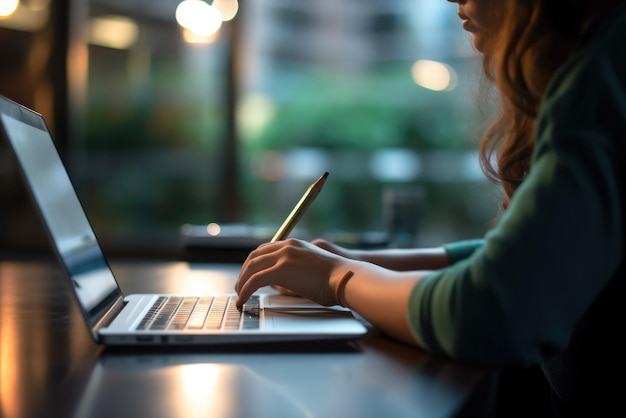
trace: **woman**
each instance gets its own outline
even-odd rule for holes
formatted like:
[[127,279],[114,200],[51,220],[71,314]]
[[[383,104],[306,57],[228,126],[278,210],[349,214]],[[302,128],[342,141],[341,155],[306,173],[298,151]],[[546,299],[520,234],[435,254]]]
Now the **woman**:
[[280,286],[326,305],[340,304],[349,307],[392,336],[436,354],[491,367],[524,367],[540,364],[552,391],[552,408],[557,416],[577,415],[583,411],[622,410],[613,380],[622,349],[618,341],[623,313],[616,308],[624,295],[626,218],[626,48],[621,44],[626,37],[626,6],[619,0],[448,0],[458,4],[458,14],[483,57],[485,73],[499,90],[501,110],[480,142],[481,163],[488,177],[503,187],[502,216],[482,240],[451,243],[439,248],[366,252],[341,248],[323,240],[310,243],[292,239],[262,245],[250,254],[243,267],[236,288],[241,304],[258,288],[267,285]]

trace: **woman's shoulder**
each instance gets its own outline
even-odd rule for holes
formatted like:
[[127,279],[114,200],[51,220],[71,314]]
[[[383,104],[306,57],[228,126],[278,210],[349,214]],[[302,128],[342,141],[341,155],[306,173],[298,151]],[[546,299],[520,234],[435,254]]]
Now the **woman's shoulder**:
[[537,147],[541,149],[540,144],[556,144],[564,141],[568,143],[581,137],[582,133],[594,132],[594,141],[587,140],[580,142],[586,147],[609,145],[620,150],[617,155],[624,155],[624,142],[614,140],[626,136],[626,67],[626,49],[623,44],[626,39],[626,8],[621,8],[599,23],[582,46],[554,75],[543,97],[536,125]]
[[[620,90],[625,94],[612,97],[626,97],[626,49],[624,43],[626,39],[626,6],[620,6],[604,16],[592,25],[580,47],[564,65],[556,72],[547,89],[544,98],[544,107],[554,102],[575,104],[596,100],[605,100],[608,92],[618,93]],[[626,106],[626,102],[620,104]]]
[[590,25],[582,39],[579,47],[568,62],[564,65],[564,69],[571,72],[577,69],[582,70],[600,71],[608,65],[611,67],[626,67],[626,57],[624,45],[624,41],[626,38],[626,5],[621,4],[602,15],[594,22]]
[[626,4],[620,2],[620,5],[615,7],[601,16],[593,23],[590,26],[582,40],[578,54],[584,62],[585,56],[591,59],[603,57],[610,57],[620,62],[626,62],[626,56],[624,53],[624,40],[626,36]]

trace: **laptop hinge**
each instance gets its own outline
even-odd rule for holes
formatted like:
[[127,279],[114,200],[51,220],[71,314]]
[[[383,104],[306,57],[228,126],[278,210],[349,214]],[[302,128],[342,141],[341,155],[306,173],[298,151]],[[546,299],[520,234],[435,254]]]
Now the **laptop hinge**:
[[128,303],[124,300],[123,296],[119,296],[101,318],[101,319],[94,324],[92,328],[92,331],[96,337],[100,329],[108,326],[115,318],[124,307]]

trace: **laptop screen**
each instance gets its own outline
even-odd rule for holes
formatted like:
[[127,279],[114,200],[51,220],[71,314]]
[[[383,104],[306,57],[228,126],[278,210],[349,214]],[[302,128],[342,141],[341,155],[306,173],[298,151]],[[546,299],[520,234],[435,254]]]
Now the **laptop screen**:
[[121,294],[113,275],[103,254],[48,130],[40,115],[28,111],[9,101],[0,97],[1,120],[5,134],[16,156],[23,175],[45,223],[58,255],[66,269],[74,290],[91,327],[93,327]]

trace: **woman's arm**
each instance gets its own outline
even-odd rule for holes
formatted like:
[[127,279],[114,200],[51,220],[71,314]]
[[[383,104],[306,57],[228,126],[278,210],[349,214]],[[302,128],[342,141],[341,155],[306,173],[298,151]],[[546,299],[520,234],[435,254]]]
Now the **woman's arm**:
[[[352,309],[373,325],[391,336],[411,345],[420,346],[415,338],[411,329],[407,309],[413,289],[421,279],[428,275],[429,271],[400,272],[385,269],[369,263],[356,263],[351,265],[350,276],[342,283],[335,280],[331,281],[335,286],[339,303]],[[341,278],[345,278],[345,274]]]
[[413,345],[417,344],[410,331],[407,309],[411,291],[416,284],[428,272],[402,272],[387,269],[371,263],[346,258],[305,241],[294,239],[264,244],[260,246],[251,253],[242,267],[235,289],[239,295],[238,306],[242,306],[256,290],[264,286],[273,285],[281,287],[326,306],[341,304],[353,309],[371,323],[392,336]]
[[312,243],[321,248],[349,259],[367,262],[392,270],[398,271],[421,270],[436,270],[448,266],[452,263],[445,248],[443,247],[412,249],[392,249],[370,250],[348,249],[337,245],[325,240],[318,239]]

